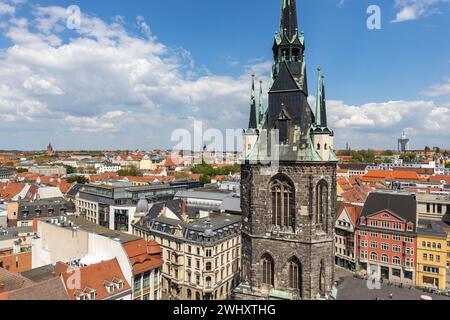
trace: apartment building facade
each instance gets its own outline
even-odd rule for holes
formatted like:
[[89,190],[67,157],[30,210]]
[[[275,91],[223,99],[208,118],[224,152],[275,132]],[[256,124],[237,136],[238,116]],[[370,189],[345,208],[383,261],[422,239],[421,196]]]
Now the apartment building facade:
[[441,222],[421,220],[419,223],[417,234],[417,267],[416,286],[423,288],[429,288],[444,291],[447,286],[447,253],[449,252],[449,248],[447,244],[447,233],[445,230],[446,225]]
[[[159,208],[152,208],[149,215],[133,226],[134,234],[141,237],[158,242],[162,246],[164,264],[162,270],[162,276],[163,298],[178,300],[222,300],[227,298],[240,281],[241,259],[241,244],[240,225],[241,217],[224,213],[214,213],[202,218],[194,218],[192,212],[188,215],[186,207],[182,200],[174,200],[171,205],[163,206]],[[179,207],[172,205],[179,202]]]
[[358,262],[358,268],[364,270],[367,274],[376,276],[394,283],[402,283],[408,285],[415,285],[416,279],[417,224],[418,220],[416,212],[416,200],[415,195],[404,193],[390,193],[378,192],[370,194],[363,208],[358,224],[356,232]]
[[362,208],[362,206],[347,204],[343,204],[338,213],[335,225],[335,263],[339,266],[353,271],[356,270],[356,263],[357,259],[356,252],[356,228]]

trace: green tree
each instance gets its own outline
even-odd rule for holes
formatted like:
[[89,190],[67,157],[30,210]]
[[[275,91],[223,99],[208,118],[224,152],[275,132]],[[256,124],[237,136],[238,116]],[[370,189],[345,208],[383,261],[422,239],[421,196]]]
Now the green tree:
[[403,160],[403,162],[408,163],[415,162],[417,158],[417,154],[413,153],[408,153],[410,154],[402,154],[399,158]]
[[17,171],[19,173],[24,173],[28,172],[28,169],[26,168],[18,168]]
[[207,184],[210,184],[211,182],[211,176],[206,175],[202,175],[199,181],[201,184],[203,186]]
[[66,169],[68,175],[77,173],[77,169],[71,166],[67,165],[63,165]]
[[450,169],[450,163],[447,163],[445,166],[445,167]]
[[206,175],[212,177],[218,175],[227,175],[237,173],[241,172],[240,171],[240,167],[237,165],[228,166],[220,168],[215,168],[210,164],[208,164],[204,162],[202,162],[202,163],[195,166],[191,171],[195,174],[201,174]]
[[118,175],[121,177],[128,177],[126,176],[133,177],[142,177],[143,175],[141,171],[135,167],[134,166],[130,166],[125,169],[120,170],[118,171]]
[[69,183],[87,184],[89,183],[89,179],[83,176],[73,176],[75,177],[71,177],[66,180]]

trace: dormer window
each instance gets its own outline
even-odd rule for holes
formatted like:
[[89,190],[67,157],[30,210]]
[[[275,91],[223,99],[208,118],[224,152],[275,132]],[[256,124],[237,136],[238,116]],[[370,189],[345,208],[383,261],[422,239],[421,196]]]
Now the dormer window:
[[75,291],[75,296],[76,300],[81,301],[87,300],[86,299],[86,294],[83,292],[77,291],[76,293]]
[[112,293],[114,290],[114,284],[113,282],[105,281],[104,285],[108,293]]
[[121,289],[123,288],[123,280],[118,279],[114,278],[116,279],[113,279],[113,284],[115,284],[115,287],[120,290]]
[[89,289],[89,288],[85,290],[85,291],[89,298],[89,300],[95,300],[96,298],[96,291],[93,289]]
[[365,217],[361,217],[360,222],[361,225],[366,225],[366,218]]

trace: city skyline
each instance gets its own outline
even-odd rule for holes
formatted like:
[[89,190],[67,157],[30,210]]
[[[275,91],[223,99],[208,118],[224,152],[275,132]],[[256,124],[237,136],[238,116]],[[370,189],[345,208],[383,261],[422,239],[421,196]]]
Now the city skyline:
[[[94,4],[84,1],[77,3],[82,13],[80,30],[68,30],[66,9],[71,3],[49,1],[44,4],[16,1],[1,1],[0,12],[1,81],[0,94],[0,133],[9,138],[0,145],[0,149],[41,150],[50,140],[58,150],[105,149],[171,149],[176,143],[169,140],[175,129],[192,129],[193,120],[204,121],[205,128],[236,129],[246,128],[250,101],[251,73],[264,81],[264,92],[268,90],[271,54],[269,44],[278,25],[279,1],[264,3],[248,0],[234,17],[235,4],[196,2],[188,15],[183,14],[186,4],[175,2],[173,6],[180,10],[168,10],[160,0],[144,4],[132,1],[126,5],[99,1]],[[412,149],[437,146],[448,149],[449,87],[446,77],[450,74],[448,43],[441,40],[448,27],[449,1],[420,2],[416,1],[380,2],[382,30],[369,30],[366,25],[368,4],[351,1],[329,1],[319,2],[302,1],[298,9],[300,28],[305,31],[308,74],[311,80],[316,77],[316,67],[320,64],[326,77],[329,119],[336,132],[336,148],[344,149],[347,142],[354,149],[394,149],[403,130],[410,136]],[[315,85],[310,88],[310,104],[314,105]],[[251,36],[252,47],[244,46]],[[180,23],[167,23],[175,19]]]

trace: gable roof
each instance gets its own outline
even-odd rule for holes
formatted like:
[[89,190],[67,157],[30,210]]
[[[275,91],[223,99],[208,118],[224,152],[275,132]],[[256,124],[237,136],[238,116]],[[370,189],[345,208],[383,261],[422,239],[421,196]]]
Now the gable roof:
[[353,204],[344,203],[341,207],[338,214],[338,218],[346,211],[350,219],[354,226],[356,225],[359,219],[361,212],[363,208],[362,206],[353,205]]
[[404,193],[373,192],[369,194],[362,211],[361,216],[367,217],[380,212],[384,211],[388,211],[409,222],[416,224],[417,220],[417,206],[416,197],[414,194]]
[[2,188],[0,188],[0,199],[6,200],[8,201],[12,199],[14,197],[21,193],[21,192],[26,186],[25,184],[19,183],[8,183],[7,185]]
[[[96,300],[102,300],[109,297],[128,290],[131,288],[129,283],[126,280],[116,258],[114,259],[79,268],[80,282],[80,288],[66,288],[70,299],[75,300],[77,292],[84,292],[87,290],[95,290],[96,294]],[[60,262],[56,267],[55,271],[57,275],[61,275],[65,283],[69,283],[69,278],[74,275],[69,269],[69,265]],[[115,288],[113,292],[109,293],[105,285],[116,280],[122,281],[123,285],[122,289]]]
[[69,300],[68,294],[65,288],[61,278],[55,276],[55,278],[34,284],[28,287],[24,288],[8,293],[8,300],[25,301],[60,301]]

